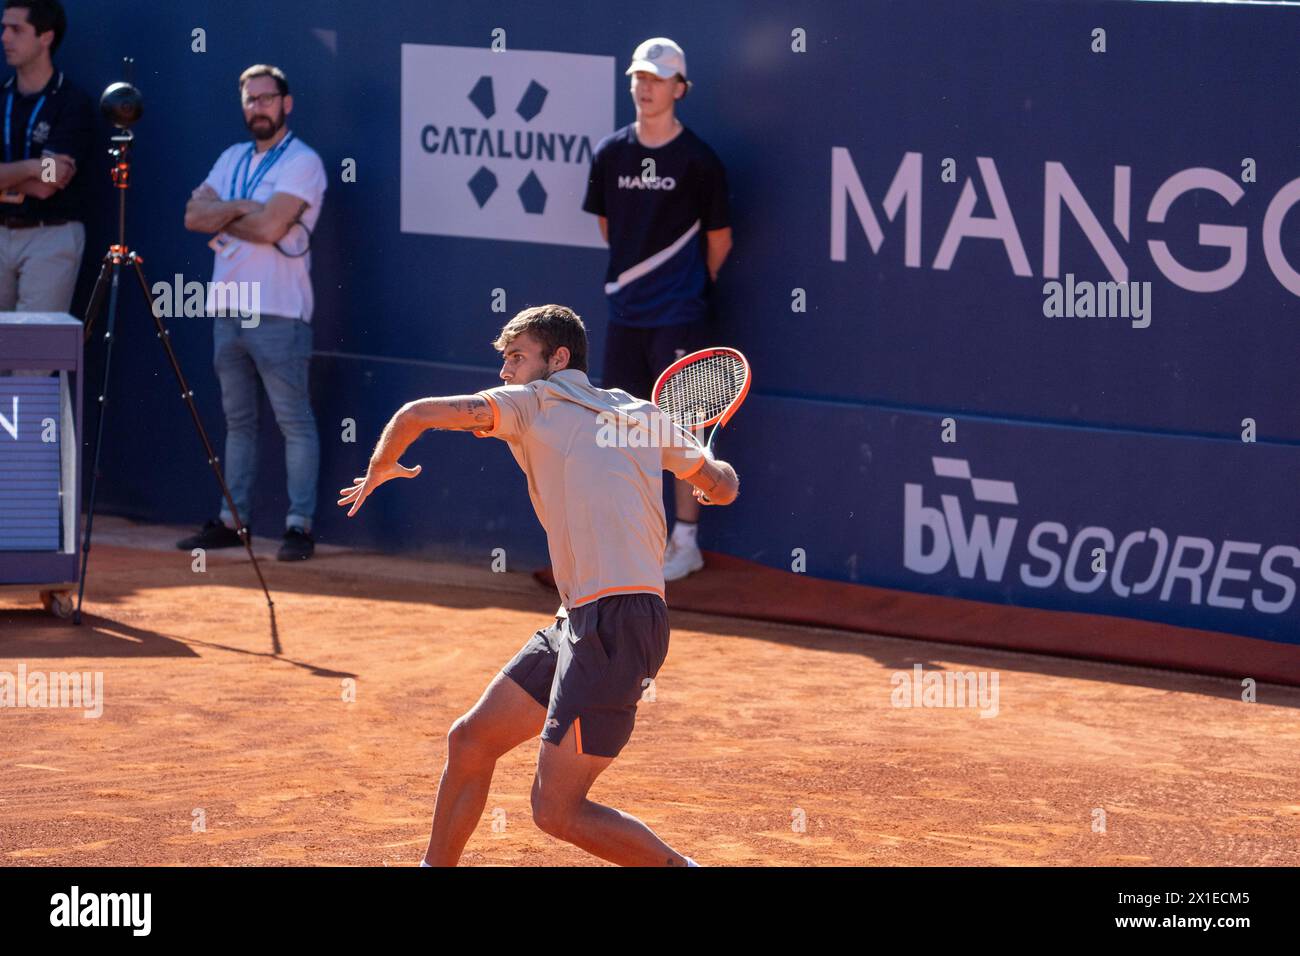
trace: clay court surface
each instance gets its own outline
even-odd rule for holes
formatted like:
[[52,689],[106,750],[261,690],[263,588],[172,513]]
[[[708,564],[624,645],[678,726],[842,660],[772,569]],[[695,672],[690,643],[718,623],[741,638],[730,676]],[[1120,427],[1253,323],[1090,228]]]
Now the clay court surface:
[[[1244,704],[1233,680],[672,611],[671,651],[626,751],[594,786],[590,797],[640,816],[674,847],[707,865],[1296,865],[1300,856],[1300,690],[1260,684],[1257,703]],[[304,564],[275,563],[272,544],[258,548],[276,602],[283,656],[273,657],[265,601],[243,554],[213,552],[201,576],[169,542],[184,532],[99,519],[82,628],[47,616],[32,595],[0,594],[0,671],[102,671],[104,715],[88,720],[75,710],[0,709],[0,863],[7,865],[414,865],[423,854],[450,722],[474,703],[495,672],[555,610],[556,599],[527,574],[330,549]],[[500,761],[484,817],[461,862],[473,865],[591,865],[603,862],[540,832],[531,822],[528,798],[537,745],[530,742]],[[891,706],[891,675],[914,666],[999,673],[998,716],[982,719],[977,709],[902,709]],[[1094,807],[1105,810],[1106,833],[1093,832]],[[345,678],[355,679],[356,702],[342,700]],[[207,832],[193,832],[194,810],[203,809]]]

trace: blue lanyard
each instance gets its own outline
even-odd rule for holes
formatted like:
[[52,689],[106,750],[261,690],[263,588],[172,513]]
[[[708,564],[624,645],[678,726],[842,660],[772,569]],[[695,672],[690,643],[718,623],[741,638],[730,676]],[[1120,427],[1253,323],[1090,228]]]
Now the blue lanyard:
[[[4,141],[5,149],[5,162],[12,162],[11,134],[11,119],[14,97],[14,93],[11,89],[7,98],[5,117]],[[30,158],[30,149],[33,129],[38,115],[46,99],[46,95],[42,93],[31,113],[27,126],[24,153],[24,159]]]
[[256,150],[255,144],[250,146],[248,150],[237,164],[232,174],[230,191],[232,199],[236,198],[236,186],[240,185],[239,198],[249,199],[272,166],[277,162],[288,146],[294,134],[290,131],[262,162],[250,180],[251,162]]

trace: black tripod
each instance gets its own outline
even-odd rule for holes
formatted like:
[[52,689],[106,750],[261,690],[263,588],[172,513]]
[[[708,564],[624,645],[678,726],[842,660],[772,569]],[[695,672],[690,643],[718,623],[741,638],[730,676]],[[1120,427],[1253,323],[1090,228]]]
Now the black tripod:
[[170,342],[170,335],[157,314],[142,267],[142,257],[127,247],[125,235],[125,208],[130,169],[130,149],[134,134],[121,126],[112,138],[113,146],[109,151],[114,161],[111,176],[119,197],[118,220],[118,242],[110,246],[104,258],[86,313],[85,338],[89,341],[94,323],[108,291],[108,318],[104,339],[106,346],[102,391],[98,401],[100,406],[77,599],[73,622],[81,624],[81,608],[91,539],[104,424],[108,406],[108,396],[121,267],[125,264],[134,267],[148,312],[153,318],[157,334],[180,387],[180,396],[186,403],[213,470],[266,597],[270,616],[273,649],[276,656],[282,652],[275,620],[274,605],[251,544],[251,538],[236,507],[207,434],[193,400],[193,394],[187,383]]

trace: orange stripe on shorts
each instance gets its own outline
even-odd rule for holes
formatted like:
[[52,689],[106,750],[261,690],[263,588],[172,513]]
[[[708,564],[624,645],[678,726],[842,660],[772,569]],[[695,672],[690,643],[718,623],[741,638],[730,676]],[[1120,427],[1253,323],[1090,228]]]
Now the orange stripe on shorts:
[[580,722],[580,718],[575,718],[574,725],[576,748],[578,754],[584,753],[583,749]]

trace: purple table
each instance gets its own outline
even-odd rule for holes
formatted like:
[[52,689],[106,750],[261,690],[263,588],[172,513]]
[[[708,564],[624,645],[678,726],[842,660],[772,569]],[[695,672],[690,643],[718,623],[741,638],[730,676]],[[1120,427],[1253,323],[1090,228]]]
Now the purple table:
[[83,324],[69,314],[0,312],[0,586],[21,585],[40,594],[45,605],[61,617],[72,613],[71,591],[78,579],[81,530],[80,499],[83,384],[82,363]]

